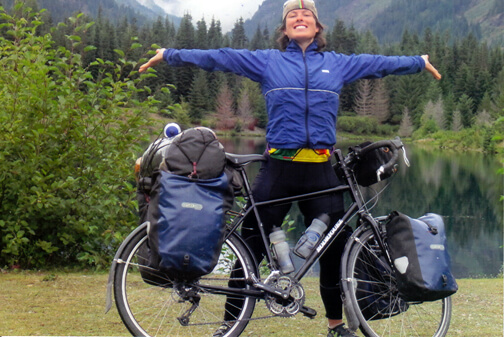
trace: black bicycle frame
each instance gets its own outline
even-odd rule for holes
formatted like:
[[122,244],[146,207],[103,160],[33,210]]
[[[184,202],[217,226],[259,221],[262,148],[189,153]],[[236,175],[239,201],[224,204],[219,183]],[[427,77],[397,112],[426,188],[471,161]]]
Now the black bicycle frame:
[[[261,235],[267,256],[267,262],[277,267],[270,251],[266,233],[258,211],[259,207],[280,205],[319,197],[335,193],[351,192],[352,203],[346,210],[344,216],[335,224],[331,227],[324,238],[314,249],[294,275],[293,278],[297,281],[301,280],[308,271],[319,258],[325,253],[328,248],[340,234],[351,218],[357,213],[359,213],[359,217],[371,224],[380,247],[385,253],[386,250],[379,234],[378,225],[374,219],[367,213],[363,211],[364,207],[364,203],[359,194],[357,184],[351,171],[345,163],[341,150],[337,149],[334,154],[339,165],[343,173],[347,183],[336,187],[310,193],[264,201],[256,202],[253,197],[247,175],[243,166],[236,167],[242,177],[244,184],[244,188],[248,198],[248,205],[239,213],[235,213],[240,217],[231,227],[228,236],[243,224],[244,219],[253,212],[257,220],[257,224]],[[249,290],[232,288],[204,286],[206,289],[221,293],[230,294],[247,295],[260,297],[257,290]],[[259,286],[258,288],[280,295],[277,289],[271,289]],[[254,279],[252,282],[257,288],[257,283]]]

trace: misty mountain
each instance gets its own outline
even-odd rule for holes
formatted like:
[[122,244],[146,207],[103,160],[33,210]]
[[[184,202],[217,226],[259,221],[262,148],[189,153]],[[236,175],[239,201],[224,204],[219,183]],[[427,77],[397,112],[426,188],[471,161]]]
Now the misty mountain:
[[[448,32],[452,38],[464,37],[471,33],[478,39],[486,41],[489,45],[504,45],[504,0],[428,0],[420,1],[398,0],[316,0],[320,20],[331,30],[337,20],[343,20],[347,26],[353,25],[358,31],[370,30],[381,43],[392,43],[400,41],[405,30],[420,35],[428,28],[436,32]],[[39,8],[46,8],[55,22],[60,22],[77,12],[83,12],[96,18],[101,7],[101,14],[114,22],[125,17],[140,25],[166,15],[177,27],[182,18],[167,14],[153,0],[25,0],[29,3],[37,3]],[[284,0],[264,0],[253,17],[244,22],[245,34],[251,39],[258,27],[262,30],[267,28],[271,36],[280,23]],[[0,0],[0,5],[10,9],[15,0]],[[166,4],[176,0],[163,0]]]
[[[504,1],[500,0],[429,0],[419,1],[397,0],[316,0],[320,20],[331,30],[337,20],[342,20],[348,25],[352,25],[359,31],[369,30],[383,43],[395,42],[400,41],[403,33],[407,28],[410,33],[422,34],[428,26],[432,31],[449,32],[452,37],[462,37],[472,32],[477,38],[486,40],[490,44],[504,44]],[[252,36],[258,26],[262,29],[267,28],[271,34],[281,22],[283,0],[265,0],[251,19],[245,20],[245,29],[248,35]]]
[[[138,0],[28,0],[25,2],[39,9],[47,9],[54,23],[62,22],[67,18],[80,12],[84,13],[96,19],[101,9],[101,15],[107,18],[113,23],[126,17],[133,22],[133,20],[139,25],[156,20],[159,16],[168,17],[177,25],[181,22],[181,18],[172,15],[166,14],[163,9],[155,5],[155,3],[149,0],[148,6],[144,6]],[[0,5],[7,9],[11,9],[16,0],[0,0]]]

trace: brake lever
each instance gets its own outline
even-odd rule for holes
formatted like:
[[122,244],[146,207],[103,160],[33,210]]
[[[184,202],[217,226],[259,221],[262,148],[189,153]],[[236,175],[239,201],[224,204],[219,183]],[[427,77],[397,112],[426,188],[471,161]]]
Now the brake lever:
[[407,167],[410,167],[410,162],[407,156],[406,150],[404,146],[402,146],[403,156],[404,163],[405,163]]

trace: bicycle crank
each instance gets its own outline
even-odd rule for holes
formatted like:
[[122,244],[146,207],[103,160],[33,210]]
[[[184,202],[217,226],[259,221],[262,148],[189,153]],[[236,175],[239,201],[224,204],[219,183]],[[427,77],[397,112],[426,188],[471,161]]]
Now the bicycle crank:
[[290,276],[274,276],[267,281],[266,285],[284,291],[288,291],[289,297],[286,299],[270,294],[266,295],[265,300],[267,308],[276,316],[286,317],[290,317],[297,314],[303,307],[305,299],[305,293],[301,284],[295,281]]

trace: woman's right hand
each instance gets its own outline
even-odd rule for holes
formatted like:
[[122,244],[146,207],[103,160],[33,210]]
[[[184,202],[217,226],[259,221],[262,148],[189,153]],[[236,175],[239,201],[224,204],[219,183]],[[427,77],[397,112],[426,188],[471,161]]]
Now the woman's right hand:
[[432,74],[432,75],[436,80],[440,80],[442,77],[438,70],[429,62],[429,56],[427,55],[422,55],[421,57],[424,59],[425,63],[425,70]]
[[156,55],[151,58],[148,62],[140,66],[139,71],[140,73],[144,72],[149,68],[158,65],[162,60],[163,62],[163,56],[165,49],[166,48],[161,48],[163,49],[157,49],[156,51]]

